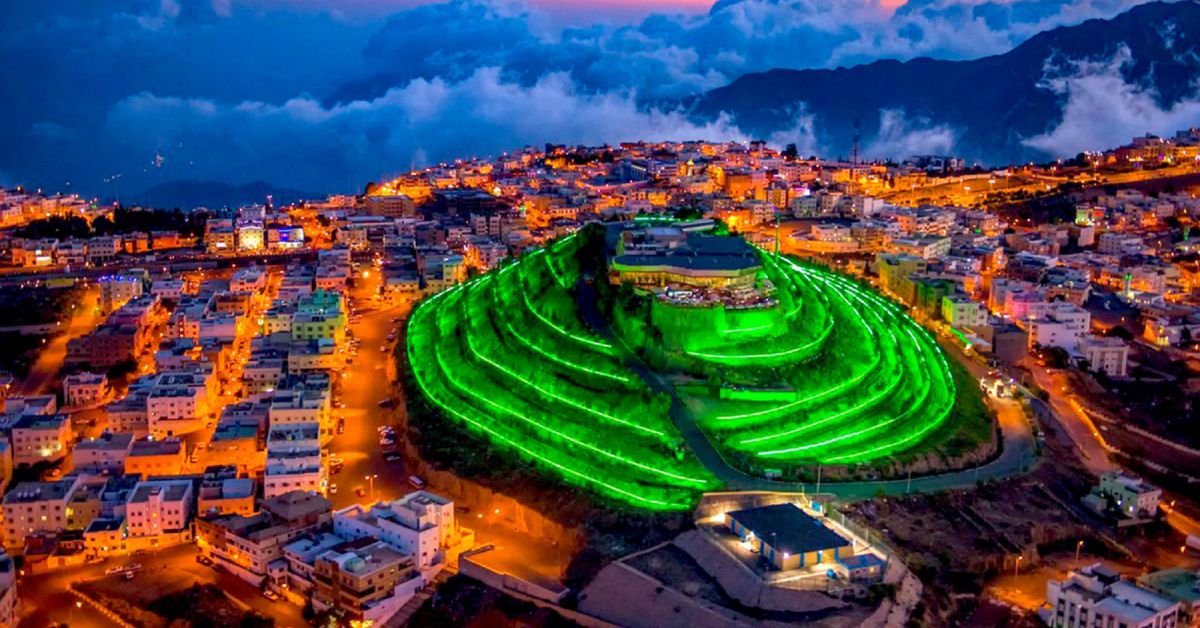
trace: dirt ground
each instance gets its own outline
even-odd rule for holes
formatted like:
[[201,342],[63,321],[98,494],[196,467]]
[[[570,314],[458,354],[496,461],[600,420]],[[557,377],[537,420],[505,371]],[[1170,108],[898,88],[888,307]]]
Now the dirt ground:
[[1010,573],[1019,560],[1021,569],[1036,569],[1043,562],[1038,548],[1070,546],[1082,538],[1088,546],[1104,547],[1105,541],[1097,537],[1092,527],[1097,524],[1078,504],[1078,499],[1090,489],[1091,480],[1076,459],[1068,438],[1050,425],[1043,425],[1047,438],[1039,462],[1028,476],[1004,481],[982,483],[976,489],[915,496],[879,498],[843,507],[845,514],[880,530],[926,587],[917,621],[922,625],[962,625],[983,599],[982,583],[999,574]]
[[[120,574],[103,577],[76,585],[80,590],[105,604],[112,610],[132,623],[149,627],[168,626],[168,620],[148,609],[151,604],[165,596],[181,592],[196,584],[196,579],[188,573],[161,567],[138,572],[134,579],[126,580]],[[227,597],[207,599],[207,616],[238,618],[245,612]]]

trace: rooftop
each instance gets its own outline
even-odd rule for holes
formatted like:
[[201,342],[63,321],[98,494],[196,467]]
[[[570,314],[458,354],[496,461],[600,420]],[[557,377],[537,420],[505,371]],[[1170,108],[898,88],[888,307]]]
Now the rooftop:
[[727,513],[727,516],[779,551],[796,554],[850,546],[850,542],[792,503],[760,507]]

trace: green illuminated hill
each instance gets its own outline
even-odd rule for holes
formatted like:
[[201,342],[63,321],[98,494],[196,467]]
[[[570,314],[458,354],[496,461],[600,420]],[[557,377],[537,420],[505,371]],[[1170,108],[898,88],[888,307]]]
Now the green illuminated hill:
[[[829,271],[759,252],[755,284],[769,296],[752,306],[715,307],[672,301],[631,287],[608,285],[604,269],[592,268],[595,232],[584,231],[421,302],[410,319],[407,350],[412,373],[423,398],[448,418],[564,481],[638,508],[661,510],[689,508],[702,491],[717,489],[721,484],[685,443],[678,426],[681,420],[694,420],[728,463],[757,477],[765,469],[780,469],[785,479],[806,465],[868,463],[918,449],[947,425],[962,391],[937,343],[895,305],[856,282]],[[584,323],[580,302],[582,292],[599,295],[596,310],[604,312],[604,330]],[[682,412],[661,389],[665,380],[683,401]]]

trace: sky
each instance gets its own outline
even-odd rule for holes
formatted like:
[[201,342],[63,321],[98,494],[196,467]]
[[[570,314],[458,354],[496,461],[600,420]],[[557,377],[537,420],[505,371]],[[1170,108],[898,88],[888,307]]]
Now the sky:
[[[678,99],[729,83],[744,73],[776,68],[827,68],[893,58],[965,59],[1003,52],[1043,29],[1118,14],[1141,0],[698,0],[13,0],[0,24],[0,67],[6,68],[0,117],[0,182],[111,198],[174,180],[210,180],[238,184],[259,181],[311,193],[347,192],[409,168],[456,157],[484,156],[547,142],[595,144],[633,139],[747,139],[728,118],[698,124],[678,111]],[[1071,128],[1036,140],[1052,146],[1071,139]]]

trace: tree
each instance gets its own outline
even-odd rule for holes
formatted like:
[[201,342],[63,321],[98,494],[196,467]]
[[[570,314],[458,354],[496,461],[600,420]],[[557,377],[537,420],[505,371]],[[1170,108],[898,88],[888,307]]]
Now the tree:
[[788,143],[782,153],[785,158],[793,160],[798,157],[798,146],[794,143]]

